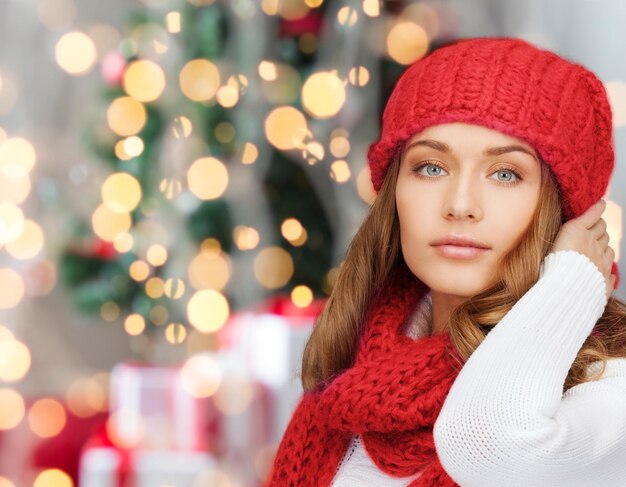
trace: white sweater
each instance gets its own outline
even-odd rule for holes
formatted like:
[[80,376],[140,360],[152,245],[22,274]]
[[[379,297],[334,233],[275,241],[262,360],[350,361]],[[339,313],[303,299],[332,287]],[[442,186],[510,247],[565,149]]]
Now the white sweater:
[[[434,441],[440,461],[451,478],[462,487],[626,487],[626,358],[611,358],[600,380],[576,385],[562,395],[563,384],[577,354],[604,310],[607,302],[604,277],[595,264],[583,254],[573,251],[550,253],[543,261],[539,279],[490,332],[466,363],[452,386],[434,426]],[[356,435],[342,460],[331,487],[406,486],[420,474],[402,478],[392,477],[377,469]],[[417,305],[407,325],[406,334],[416,338],[430,333],[432,310],[431,296],[428,292]],[[589,366],[588,375],[600,370],[598,362]]]

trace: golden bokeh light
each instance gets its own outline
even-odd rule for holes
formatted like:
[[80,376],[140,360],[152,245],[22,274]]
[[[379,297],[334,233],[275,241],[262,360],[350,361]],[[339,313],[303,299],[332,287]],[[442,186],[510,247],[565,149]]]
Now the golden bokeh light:
[[13,177],[7,176],[0,168],[0,202],[12,203],[16,205],[23,203],[30,193],[31,191],[31,181],[29,176],[27,175]]
[[333,138],[330,143],[330,151],[335,157],[340,158],[346,157],[350,151],[350,144],[349,140],[345,137],[338,136]]
[[230,108],[236,105],[239,99],[239,93],[237,89],[229,85],[225,85],[220,87],[216,95],[216,99],[220,105],[226,108]]
[[301,237],[303,230],[301,223],[295,218],[289,218],[284,220],[281,226],[281,232],[284,238],[289,241],[296,240]]
[[239,250],[248,250],[256,248],[259,244],[260,238],[258,231],[254,228],[241,225],[237,225],[233,231],[233,239],[236,245]]
[[294,287],[291,293],[291,299],[295,306],[302,308],[309,306],[313,300],[313,293],[310,287],[303,285],[299,285]]
[[125,139],[122,139],[117,142],[114,147],[114,151],[117,158],[122,161],[126,161],[132,159],[133,156],[129,155],[126,150]]
[[322,71],[311,74],[304,83],[302,87],[302,102],[306,111],[314,117],[322,119],[331,117],[338,113],[344,104],[346,99],[346,93],[343,81],[333,72],[329,71]]
[[370,171],[368,165],[366,164],[359,173],[357,177],[356,186],[357,192],[363,201],[371,205],[374,201],[376,197],[375,191],[371,181]]
[[33,433],[41,438],[50,438],[59,434],[64,427],[67,421],[66,413],[62,404],[57,400],[50,398],[44,398],[36,401],[31,407],[28,413],[28,423]]
[[8,268],[0,268],[0,309],[12,309],[20,303],[24,297],[25,289],[24,283],[22,277],[15,270]]
[[191,121],[188,117],[183,116],[179,116],[174,118],[172,129],[174,136],[179,139],[188,138],[191,134],[193,130],[193,125]]
[[210,237],[203,240],[200,246],[200,250],[203,252],[210,252],[218,254],[221,252],[222,248],[219,240],[212,237]]
[[210,333],[219,330],[224,324],[228,318],[230,313],[230,308],[227,300],[224,295],[217,291],[212,289],[207,289],[196,292],[190,299],[187,304],[187,317],[190,324],[203,333]]
[[386,44],[388,54],[393,60],[401,64],[407,65],[412,63],[426,54],[429,47],[429,39],[427,34],[423,27],[413,22],[400,21],[394,24],[387,35]]
[[169,317],[169,313],[166,307],[162,305],[156,305],[150,309],[149,314],[149,319],[153,324],[158,326],[163,325],[168,321]]
[[128,173],[122,172],[109,175],[102,186],[101,193],[103,203],[112,211],[116,213],[125,213],[130,212],[135,209],[141,200],[142,192],[140,184],[136,177]]
[[165,330],[165,337],[168,342],[172,344],[179,344],[184,342],[187,334],[185,326],[180,323],[170,323]]
[[250,142],[246,142],[241,156],[241,160],[242,164],[247,164],[245,165],[253,164],[257,159],[259,154],[258,149],[256,145]]
[[171,11],[166,14],[166,27],[168,32],[173,33],[179,33],[181,30],[181,16],[180,12],[176,11]]
[[25,414],[25,402],[21,395],[13,389],[7,388],[0,388],[0,430],[7,430],[15,428],[22,420]]
[[142,59],[133,61],[126,67],[123,78],[123,87],[126,93],[130,96],[141,102],[151,102],[159,98],[165,89],[165,75],[162,68],[154,62],[149,60]]
[[110,127],[115,133],[121,136],[128,136],[137,134],[142,130],[147,120],[147,113],[144,105],[140,102],[129,96],[124,96],[116,99],[112,102],[107,111],[107,120]]
[[222,381],[222,372],[220,366],[215,359],[206,354],[199,354],[189,358],[184,364],[181,370],[181,382],[184,389],[193,397],[204,398],[212,396],[216,392]]
[[222,290],[228,282],[231,276],[232,268],[232,264],[227,254],[218,250],[203,250],[192,259],[188,267],[188,276],[190,285],[197,290],[209,289]]
[[352,85],[361,87],[366,85],[369,81],[370,77],[369,71],[363,66],[357,66],[359,67],[354,67],[350,69],[348,76],[349,81]]
[[119,318],[120,312],[120,308],[118,304],[112,301],[108,301],[103,303],[100,309],[100,314],[103,320],[109,322],[113,322]]
[[133,248],[134,240],[132,236],[128,233],[118,233],[115,237],[113,241],[113,245],[117,252],[124,253],[129,251]]
[[127,316],[124,322],[124,326],[125,330],[128,334],[132,336],[136,336],[140,334],[145,330],[146,324],[144,319],[140,314],[134,313],[128,316]]
[[156,244],[149,247],[146,253],[146,259],[151,265],[156,267],[164,265],[167,260],[168,256],[168,252],[165,246],[158,244]]
[[24,378],[30,369],[31,365],[31,355],[30,351],[24,343],[14,338],[9,340],[4,340],[0,342],[0,379],[6,382],[17,382]]
[[66,392],[66,401],[68,409],[75,415],[83,418],[92,416],[99,412],[106,410],[108,402],[106,392],[100,381],[95,378],[80,378],[73,381],[68,388]]
[[322,5],[324,0],[304,0],[305,3],[308,7],[312,8],[316,8]]
[[353,8],[347,6],[343,6],[345,7],[340,8],[337,14],[337,19],[340,25],[352,26],[356,23],[358,19],[358,15],[357,11]]
[[276,64],[273,62],[264,60],[259,63],[258,70],[259,76],[263,79],[267,81],[272,81],[276,79],[278,75],[277,73]]
[[225,144],[229,143],[234,138],[235,134],[235,129],[234,125],[229,122],[221,122],[215,126],[215,134],[216,138],[220,143]]
[[168,298],[176,300],[181,298],[185,291],[185,284],[182,279],[174,278],[168,278],[165,282],[164,289],[164,293]]
[[74,487],[74,483],[69,475],[60,469],[47,469],[40,472],[34,480],[33,487]]
[[182,93],[193,101],[210,101],[215,95],[220,86],[220,74],[217,66],[207,59],[195,59],[188,62],[181,71],[179,77],[179,82]]
[[161,297],[164,293],[164,281],[159,277],[152,277],[146,282],[145,287],[145,291],[148,296],[153,299],[157,299]]
[[17,177],[23,177],[29,174],[36,162],[36,155],[34,147],[27,139],[20,137],[10,137],[0,143],[0,172],[7,176],[12,178]]
[[187,181],[190,191],[199,198],[203,200],[209,200],[221,197],[227,187],[229,178],[226,166],[219,160],[213,157],[203,157],[193,162],[187,173]]
[[130,136],[122,141],[125,154],[131,157],[136,157],[142,154],[144,150],[144,142],[140,137],[136,136]]
[[143,281],[150,275],[150,268],[148,264],[144,261],[140,260],[135,260],[129,267],[129,274],[132,279],[138,282]]
[[63,70],[72,75],[81,75],[89,72],[94,65],[96,60],[96,51],[95,44],[89,36],[81,32],[75,31],[63,35],[56,44],[55,49],[55,54],[57,63]]
[[362,6],[364,13],[370,17],[376,17],[380,15],[380,11],[381,1],[379,0],[363,0]]
[[351,174],[350,168],[348,164],[345,160],[336,160],[331,164],[330,175],[332,179],[339,183],[343,183],[347,182],[350,178]]
[[310,134],[305,116],[300,111],[290,106],[276,107],[267,117],[265,121],[265,134],[268,140],[272,145],[281,150],[287,150],[296,148],[301,146],[306,136]]
[[91,219],[93,229],[96,235],[107,242],[112,242],[116,238],[118,234],[127,232],[130,230],[132,223],[130,213],[120,213],[113,211],[107,206],[104,204],[100,204],[94,212]]
[[7,242],[6,247],[7,252],[14,258],[20,260],[27,260],[37,256],[42,251],[44,243],[44,235],[43,231],[37,222],[27,219],[24,222],[24,227],[20,236],[11,242]]
[[262,249],[254,259],[254,274],[259,283],[270,289],[275,289],[284,286],[292,277],[294,270],[294,264],[291,255],[281,247],[274,246]]
[[0,244],[3,244],[17,240],[23,232],[25,227],[25,221],[23,212],[19,207],[11,203],[0,203]]
[[159,191],[169,200],[173,199],[182,192],[182,184],[179,180],[172,178],[163,178],[159,184]]
[[309,154],[318,160],[322,160],[324,158],[325,152],[323,145],[318,141],[310,141],[306,146],[305,154]]

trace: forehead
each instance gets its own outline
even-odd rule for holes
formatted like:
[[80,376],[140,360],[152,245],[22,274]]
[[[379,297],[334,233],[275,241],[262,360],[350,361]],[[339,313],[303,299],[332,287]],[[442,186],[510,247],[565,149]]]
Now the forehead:
[[462,151],[482,151],[487,148],[492,147],[516,145],[521,146],[537,158],[538,156],[534,148],[524,140],[484,126],[459,122],[443,124],[430,126],[408,139],[404,145],[405,150],[414,142],[425,139],[434,139],[443,143],[450,147],[453,152]]

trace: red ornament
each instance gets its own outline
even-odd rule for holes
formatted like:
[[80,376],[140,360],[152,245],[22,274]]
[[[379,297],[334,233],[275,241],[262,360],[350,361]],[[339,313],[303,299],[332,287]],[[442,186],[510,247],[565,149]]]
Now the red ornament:
[[98,238],[96,238],[91,245],[91,250],[92,254],[102,259],[107,260],[114,260],[117,255],[117,251],[111,243]]
[[321,29],[323,17],[317,10],[310,10],[308,14],[301,18],[293,20],[282,19],[280,23],[279,32],[279,37],[294,36],[299,36],[308,33],[318,35]]
[[127,62],[124,56],[118,52],[112,51],[103,58],[101,65],[101,73],[104,80],[111,86],[116,87],[121,85],[125,69],[127,65]]

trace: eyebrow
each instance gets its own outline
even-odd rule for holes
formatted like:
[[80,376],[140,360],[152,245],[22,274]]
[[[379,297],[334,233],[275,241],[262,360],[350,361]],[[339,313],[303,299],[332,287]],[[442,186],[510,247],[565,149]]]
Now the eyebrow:
[[[489,147],[483,151],[483,155],[488,156],[497,156],[506,153],[518,151],[531,155],[533,158],[537,159],[534,153],[520,145],[514,144],[500,147]],[[452,149],[446,144],[442,142],[430,139],[426,139],[413,142],[406,147],[404,154],[405,154],[412,148],[416,146],[424,146],[429,147],[444,153],[451,153]]]

